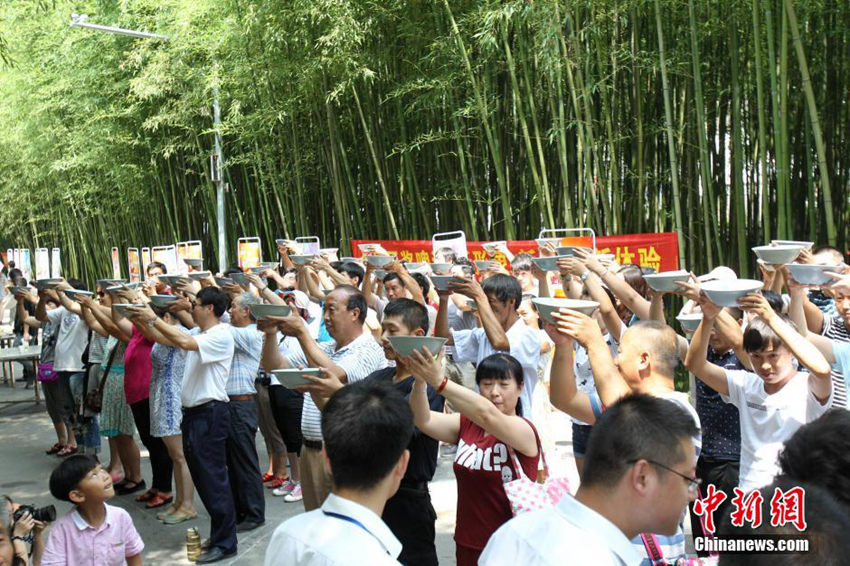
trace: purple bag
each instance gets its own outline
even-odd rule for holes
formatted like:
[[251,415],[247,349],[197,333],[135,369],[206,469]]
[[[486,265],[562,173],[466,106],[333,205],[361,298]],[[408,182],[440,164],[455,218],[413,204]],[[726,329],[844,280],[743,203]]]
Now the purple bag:
[[39,382],[46,383],[50,383],[55,382],[58,378],[58,372],[54,371],[52,363],[40,363],[38,365],[37,378]]

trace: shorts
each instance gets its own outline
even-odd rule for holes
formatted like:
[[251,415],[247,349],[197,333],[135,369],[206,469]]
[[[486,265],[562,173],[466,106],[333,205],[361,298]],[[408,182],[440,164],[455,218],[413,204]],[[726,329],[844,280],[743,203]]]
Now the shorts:
[[575,457],[583,458],[587,450],[589,437],[593,427],[592,425],[585,425],[572,422],[572,432],[573,452]]
[[269,390],[272,414],[288,453],[300,453],[302,445],[301,417],[303,404],[303,396],[299,393],[279,385],[270,385]]

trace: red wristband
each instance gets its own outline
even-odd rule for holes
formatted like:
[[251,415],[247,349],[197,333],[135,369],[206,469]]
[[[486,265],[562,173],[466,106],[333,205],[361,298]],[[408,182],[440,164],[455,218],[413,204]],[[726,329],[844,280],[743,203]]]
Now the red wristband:
[[441,394],[447,385],[448,381],[448,377],[444,375],[444,379],[436,390],[436,393]]

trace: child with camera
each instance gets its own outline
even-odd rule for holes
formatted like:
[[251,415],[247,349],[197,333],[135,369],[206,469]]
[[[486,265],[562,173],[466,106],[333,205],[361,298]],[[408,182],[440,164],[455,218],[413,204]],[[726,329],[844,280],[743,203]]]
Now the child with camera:
[[130,516],[124,509],[107,505],[106,501],[115,496],[110,474],[104,470],[92,455],[74,455],[62,462],[51,474],[49,485],[51,494],[58,499],[74,503],[75,507],[68,513],[56,521],[50,532],[41,562],[42,566],[90,563],[106,566],[121,565],[138,566],[142,564],[141,554],[144,544],[136,529]]

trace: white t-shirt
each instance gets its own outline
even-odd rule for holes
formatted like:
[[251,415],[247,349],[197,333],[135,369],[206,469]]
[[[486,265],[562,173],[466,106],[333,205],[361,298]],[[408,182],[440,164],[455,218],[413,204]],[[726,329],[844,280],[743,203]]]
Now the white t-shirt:
[[197,406],[213,400],[228,402],[229,398],[226,392],[226,386],[230,373],[232,360],[234,353],[234,340],[228,325],[220,323],[203,332],[196,327],[189,332],[198,344],[198,350],[189,350],[186,355],[181,398],[182,406],[187,408]]
[[[518,360],[523,369],[524,385],[521,393],[522,413],[526,418],[530,418],[532,414],[532,397],[537,381],[537,368],[540,356],[541,339],[538,329],[532,328],[526,325],[521,317],[506,332],[510,348],[508,353]],[[454,360],[458,362],[472,362],[479,363],[485,358],[493,354],[505,352],[494,349],[487,336],[483,327],[470,330],[452,331],[454,346]]]
[[818,418],[828,410],[832,403],[832,396],[822,405],[809,389],[809,373],[799,371],[784,387],[774,394],[767,394],[764,389],[764,382],[757,374],[741,370],[726,370],[726,374],[729,396],[721,396],[723,400],[738,407],[740,415],[741,439],[741,458],[739,484],[741,488],[748,491],[770,484],[780,471],[777,458],[784,442],[794,434],[801,426]]
[[54,371],[81,372],[84,368],[81,358],[82,354],[86,347],[88,338],[88,327],[82,318],[63,307],[59,307],[46,312],[49,321],[57,326],[54,360]]

